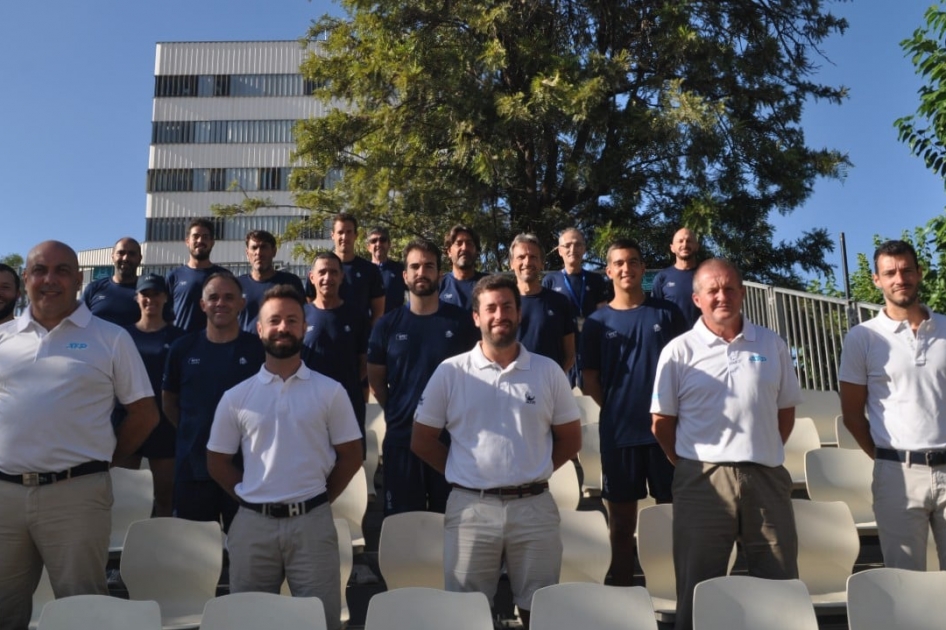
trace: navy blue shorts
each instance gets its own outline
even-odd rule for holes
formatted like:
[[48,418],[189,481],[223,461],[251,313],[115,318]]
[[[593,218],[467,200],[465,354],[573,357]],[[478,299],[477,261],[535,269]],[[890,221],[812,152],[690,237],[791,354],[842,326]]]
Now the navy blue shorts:
[[613,449],[602,453],[602,499],[617,503],[637,501],[644,498],[649,494],[659,503],[668,503],[672,501],[672,485],[674,468],[658,444],[650,444]]
[[383,457],[382,468],[384,499],[384,516],[412,511],[445,512],[447,499],[451,489],[444,476],[432,468],[415,455],[407,445],[398,444],[386,439],[382,448]]

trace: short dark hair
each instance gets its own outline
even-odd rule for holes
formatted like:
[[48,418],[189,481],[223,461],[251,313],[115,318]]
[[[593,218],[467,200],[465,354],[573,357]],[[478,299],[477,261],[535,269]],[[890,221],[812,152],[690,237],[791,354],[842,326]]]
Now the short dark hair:
[[517,311],[521,310],[521,295],[516,280],[506,274],[498,273],[485,276],[476,283],[472,292],[472,308],[474,312],[478,312],[479,306],[479,297],[483,292],[500,290],[505,289],[512,291]]
[[386,227],[380,226],[375,226],[367,232],[367,236],[370,236],[374,234],[378,234],[385,239],[390,240],[390,235],[389,231]]
[[348,222],[352,223],[355,231],[357,232],[358,228],[358,222],[356,217],[352,214],[345,212],[341,212],[333,216],[332,222],[332,226],[339,222]]
[[215,231],[213,223],[209,218],[199,217],[191,220],[186,229],[185,234],[185,238],[189,237],[191,230],[195,227],[201,227],[207,229],[212,239],[215,238]]
[[544,261],[545,257],[541,242],[535,234],[529,233],[521,233],[516,235],[510,245],[508,250],[510,263],[512,264],[513,252],[518,245],[526,244],[535,246],[538,249],[540,260]]
[[265,291],[260,302],[260,311],[265,303],[273,299],[288,299],[297,302],[304,313],[305,305],[305,299],[296,288],[288,284],[280,284],[272,287]]
[[339,270],[344,270],[342,260],[334,252],[330,251],[323,251],[318,253],[313,260],[312,266],[310,269],[314,268],[316,262],[320,260],[331,260],[336,262],[338,266]]
[[403,260],[405,264],[409,253],[415,250],[419,250],[434,255],[436,262],[436,269],[439,271],[441,267],[441,251],[433,241],[421,238],[418,238],[411,241],[405,248],[403,254]]
[[479,236],[474,229],[466,225],[458,224],[453,226],[447,234],[444,240],[444,249],[449,249],[458,237],[460,233],[467,233],[471,238],[476,246],[477,252],[481,252],[481,242]]
[[229,271],[218,271],[209,275],[203,282],[201,286],[201,294],[202,294],[207,285],[212,281],[219,278],[225,279],[233,283],[238,288],[241,295],[243,290],[242,286],[236,276]]
[[915,248],[908,242],[901,240],[887,240],[879,245],[874,252],[874,270],[877,271],[878,267],[878,261],[880,256],[903,256],[908,255],[912,257],[914,264],[918,269],[920,266]]
[[627,238],[617,238],[610,243],[607,249],[605,260],[609,261],[611,252],[617,250],[624,250],[631,249],[637,252],[638,256],[643,257],[639,243],[635,240]]
[[134,244],[137,248],[140,254],[141,250],[141,246],[139,242],[134,238],[129,236],[119,238],[113,245],[113,250],[117,246],[124,241],[128,241]]
[[21,293],[21,283],[20,278],[17,271],[10,266],[4,263],[0,263],[0,274],[5,272],[11,274],[13,278],[17,294]]
[[271,245],[275,250],[277,246],[276,237],[271,233],[264,230],[252,230],[246,233],[245,244],[248,247],[251,240]]

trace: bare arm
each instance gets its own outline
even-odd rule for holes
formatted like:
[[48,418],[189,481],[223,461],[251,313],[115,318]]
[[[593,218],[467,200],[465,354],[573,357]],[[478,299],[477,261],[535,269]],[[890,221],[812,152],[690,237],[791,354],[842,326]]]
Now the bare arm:
[[442,429],[419,423],[415,421],[412,428],[411,449],[414,454],[440,473],[444,475],[448,451],[448,447],[439,440]]
[[782,440],[783,444],[787,442],[795,424],[795,408],[793,407],[783,409],[779,409],[777,413],[779,434]]
[[367,363],[367,376],[370,388],[376,399],[381,406],[385,407],[388,393],[386,371],[386,367],[382,365]]
[[124,405],[127,416],[118,428],[116,449],[113,454],[113,462],[120,462],[134,453],[144,442],[158,424],[160,417],[152,395]]
[[373,327],[385,312],[385,296],[383,295],[379,297],[372,298],[370,304],[371,314],[370,327]]
[[575,333],[571,333],[562,337],[563,361],[562,369],[567,373],[575,363],[576,352],[575,343]]
[[344,491],[362,463],[362,445],[360,439],[334,445],[336,461],[326,481],[328,498],[331,503]]
[[657,440],[668,459],[673,465],[677,465],[678,457],[675,450],[676,436],[676,432],[678,417],[659,414],[652,414],[652,432]]
[[233,464],[233,455],[207,450],[207,465],[210,476],[230,495],[238,501],[240,500],[235,491],[235,486],[243,480],[243,472]]
[[178,427],[180,418],[179,395],[163,389],[162,394],[162,409],[165,416],[174,427]]
[[603,393],[600,382],[600,370],[594,369],[582,368],[582,390],[585,395],[591,396],[600,407],[603,406]]
[[553,450],[552,455],[553,470],[556,470],[577,455],[581,447],[582,442],[580,418],[563,424],[552,425]]
[[865,412],[865,407],[867,400],[867,385],[859,385],[842,381],[840,385],[840,394],[843,419],[844,424],[864,452],[873,459],[875,455],[876,446],[870,434],[869,422]]

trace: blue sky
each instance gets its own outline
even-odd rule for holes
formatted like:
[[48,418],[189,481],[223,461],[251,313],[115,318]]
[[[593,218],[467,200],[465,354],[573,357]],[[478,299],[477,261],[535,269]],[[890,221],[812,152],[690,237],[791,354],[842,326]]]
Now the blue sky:
[[[6,227],[0,231],[0,255],[15,252],[23,254],[35,243],[48,238],[60,239],[79,249],[107,246],[123,234],[143,238],[146,175],[150,134],[155,42],[168,41],[295,39],[303,34],[312,18],[339,9],[326,0],[283,0],[277,3],[254,0],[165,0],[159,3],[50,0],[46,2],[3,2],[0,11],[0,76],[4,82],[0,107],[5,122],[0,154],[0,214]],[[852,268],[856,252],[871,252],[874,233],[895,237],[926,222],[946,206],[943,182],[933,175],[897,141],[892,120],[915,111],[919,80],[897,44],[921,24],[924,10],[933,0],[900,0],[895,4],[862,0],[829,5],[851,23],[846,35],[826,41],[824,49],[830,61],[822,61],[821,81],[849,86],[851,97],[842,105],[812,104],[805,113],[804,126],[810,145],[836,148],[848,153],[854,165],[844,181],[819,180],[809,201],[788,217],[773,217],[779,239],[793,239],[812,227],[826,227],[835,240],[845,231]],[[827,259],[840,265],[838,250]]]

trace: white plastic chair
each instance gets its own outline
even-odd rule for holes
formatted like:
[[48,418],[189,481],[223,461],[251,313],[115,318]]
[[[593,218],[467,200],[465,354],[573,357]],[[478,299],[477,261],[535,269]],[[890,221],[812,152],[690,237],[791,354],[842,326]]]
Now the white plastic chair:
[[792,432],[784,447],[785,457],[784,466],[791,475],[793,483],[796,487],[805,487],[805,455],[808,451],[821,449],[821,442],[814,421],[807,417],[796,417]]
[[363,547],[365,543],[362,527],[362,523],[367,510],[368,498],[367,478],[364,467],[360,467],[341,494],[331,505],[332,513],[335,518],[343,518],[348,521],[353,547]]
[[581,497],[581,488],[578,478],[577,470],[573,461],[568,461],[554,472],[549,480],[550,492],[559,510],[577,510]]
[[364,630],[388,630],[392,629],[417,630],[442,630],[445,626],[455,630],[487,630],[493,627],[489,602],[484,594],[477,592],[458,593],[426,588],[402,588],[375,594],[369,602]]
[[377,495],[374,481],[380,460],[380,444],[377,435],[374,430],[365,429],[366,449],[366,456],[363,465],[365,472],[368,494],[373,497]]
[[796,417],[809,417],[813,419],[822,445],[836,445],[835,418],[841,411],[839,394],[834,391],[825,391],[802,389],[803,402],[796,407]]
[[846,604],[846,584],[860,551],[860,542],[853,518],[846,504],[840,501],[824,502],[794,499],[793,503],[798,541],[798,560],[799,578],[806,584],[816,611],[830,613],[842,610]]
[[366,404],[366,418],[365,429],[374,431],[378,439],[379,449],[379,453],[383,459],[383,443],[386,432],[386,425],[383,408],[378,402],[370,402]]
[[578,405],[582,425],[595,424],[599,423],[600,411],[600,407],[591,396],[587,395],[576,396],[576,402]]
[[873,462],[863,451],[843,448],[829,448],[810,451],[806,456],[805,462],[807,491],[811,500],[820,502],[833,501],[843,501],[849,508],[859,533],[864,534],[876,534],[876,523],[872,505],[873,499],[871,487],[873,471]]
[[246,592],[226,595],[209,600],[204,609],[200,630],[258,630],[263,628],[325,630],[326,626],[323,603],[316,597],[286,597],[278,594],[255,592]]
[[120,563],[120,572],[131,600],[156,600],[161,607],[162,625],[165,630],[199,627],[205,603],[214,597],[221,572],[223,551],[223,535],[219,523],[195,521],[176,518],[154,518],[132,523],[126,537]]
[[444,515],[425,511],[416,511],[392,515],[385,518],[382,523],[378,552],[378,565],[388,590],[410,587],[444,588]]
[[112,553],[121,552],[129,526],[136,521],[149,519],[152,513],[154,500],[153,479],[151,470],[132,470],[113,466],[110,470],[114,499],[111,514],[111,531],[109,549]]
[[837,445],[838,448],[843,449],[860,450],[860,447],[853,436],[844,424],[843,420],[843,416],[839,415],[835,418]]
[[584,582],[603,584],[611,561],[609,530],[604,516],[600,511],[560,511],[561,521],[560,525],[563,551],[559,583]]
[[694,592],[693,619],[693,630],[818,630],[817,619],[804,583],[799,580],[769,580],[746,576],[726,576],[707,580],[696,585]]
[[539,589],[533,595],[531,613],[531,630],[576,630],[580,629],[609,630],[657,630],[657,624],[649,594],[644,587],[619,587],[585,583],[556,584]]
[[48,602],[43,608],[38,624],[38,630],[127,630],[131,628],[138,630],[161,630],[161,613],[158,603],[154,601],[131,601],[104,595],[80,595],[63,598]]
[[601,493],[602,487],[602,468],[600,446],[599,425],[595,423],[581,425],[582,435],[582,443],[579,453],[579,460],[583,473],[582,489],[588,495]]
[[847,613],[850,630],[943,630],[946,619],[946,572],[938,571],[921,572],[890,568],[876,568],[854,574],[847,580]]

